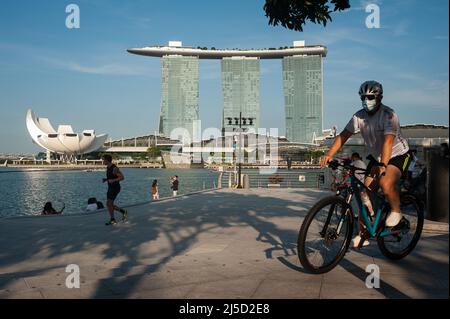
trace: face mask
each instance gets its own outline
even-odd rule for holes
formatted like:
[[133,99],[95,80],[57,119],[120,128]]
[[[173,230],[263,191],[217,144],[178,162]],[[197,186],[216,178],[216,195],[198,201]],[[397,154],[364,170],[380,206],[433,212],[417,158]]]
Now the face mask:
[[362,101],[362,105],[365,110],[370,113],[371,112],[372,112],[376,109],[377,103],[376,99],[372,100],[364,99],[366,100]]

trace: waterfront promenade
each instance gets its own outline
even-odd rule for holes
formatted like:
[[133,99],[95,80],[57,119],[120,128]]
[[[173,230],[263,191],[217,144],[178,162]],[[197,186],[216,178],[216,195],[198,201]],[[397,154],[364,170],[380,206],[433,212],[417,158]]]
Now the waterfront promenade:
[[[103,226],[108,217],[106,211],[85,215],[6,218],[0,220],[0,298],[344,298],[448,298],[448,267],[449,261],[448,238],[448,225],[426,223],[426,230],[415,251],[405,259],[396,262],[388,260],[381,255],[375,242],[360,252],[351,251],[333,272],[322,275],[310,275],[303,270],[296,255],[296,241],[299,227],[307,210],[326,192],[312,189],[273,189],[224,190],[206,192],[129,207],[130,222],[112,227]],[[368,264],[378,264],[381,272],[381,288],[368,290],[365,285],[366,275],[365,269]],[[65,284],[68,274],[64,270],[68,264],[76,264],[80,267],[81,285],[79,289],[68,289]]]

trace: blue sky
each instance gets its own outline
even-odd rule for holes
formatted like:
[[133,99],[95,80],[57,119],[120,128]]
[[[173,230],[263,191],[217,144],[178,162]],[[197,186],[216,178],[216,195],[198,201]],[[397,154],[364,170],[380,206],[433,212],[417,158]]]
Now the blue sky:
[[[107,133],[113,138],[128,137],[157,131],[161,94],[160,59],[131,55],[126,52],[126,48],[157,44],[165,44],[170,40],[181,40],[185,45],[224,48],[264,48],[291,45],[293,40],[306,40],[306,44],[321,44],[328,47],[328,55],[324,61],[324,128],[337,125],[340,130],[360,105],[357,93],[360,83],[370,78],[383,82],[385,93],[384,102],[398,112],[402,124],[420,123],[449,124],[449,54],[448,50],[449,2],[445,0],[350,1],[352,8],[346,12],[333,14],[333,22],[324,27],[308,23],[302,33],[268,25],[263,9],[264,0],[191,1],[139,0],[130,1],[108,0],[37,1],[2,0],[0,6],[0,152],[36,152],[40,149],[32,143],[25,126],[26,109],[31,108],[40,116],[49,117],[53,124],[72,124],[76,131],[93,128],[99,133]],[[284,135],[284,108],[281,67],[281,60],[261,60],[261,127],[279,127],[280,135]],[[200,116],[203,128],[220,127],[222,106],[219,61],[200,60]],[[376,3],[381,9],[381,29],[369,29],[364,25],[367,14],[364,9],[368,3]],[[81,12],[81,29],[66,29],[66,6],[71,3],[78,4]]]

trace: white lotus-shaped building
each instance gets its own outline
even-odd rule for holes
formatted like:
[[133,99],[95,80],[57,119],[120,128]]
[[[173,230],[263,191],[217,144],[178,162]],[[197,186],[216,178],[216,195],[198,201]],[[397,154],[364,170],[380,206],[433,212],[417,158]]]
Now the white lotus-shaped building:
[[75,133],[70,125],[59,125],[57,130],[54,129],[47,118],[39,118],[31,109],[27,111],[26,122],[27,128],[34,142],[45,149],[51,152],[66,155],[80,155],[89,153],[97,150],[103,146],[107,138],[107,134],[96,135],[94,130],[85,130],[81,133]]

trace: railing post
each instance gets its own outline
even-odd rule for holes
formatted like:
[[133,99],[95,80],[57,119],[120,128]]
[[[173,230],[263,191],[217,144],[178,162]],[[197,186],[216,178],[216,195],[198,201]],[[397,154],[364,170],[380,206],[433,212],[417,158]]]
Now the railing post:
[[220,190],[222,187],[222,183],[223,173],[220,173],[218,179],[218,185],[217,185]]

